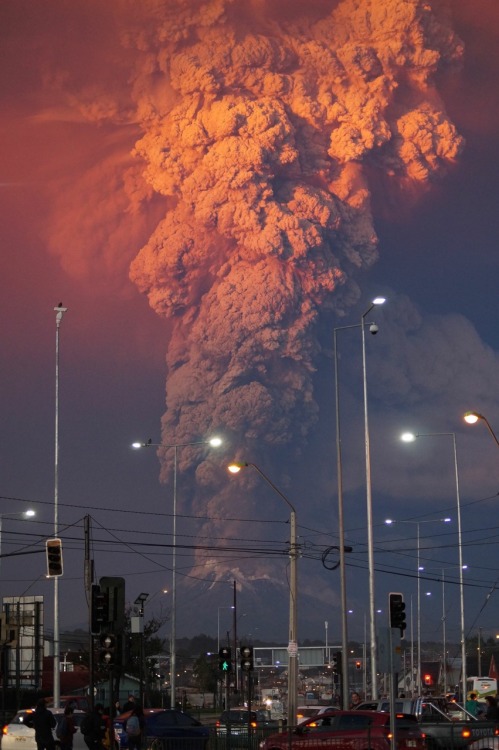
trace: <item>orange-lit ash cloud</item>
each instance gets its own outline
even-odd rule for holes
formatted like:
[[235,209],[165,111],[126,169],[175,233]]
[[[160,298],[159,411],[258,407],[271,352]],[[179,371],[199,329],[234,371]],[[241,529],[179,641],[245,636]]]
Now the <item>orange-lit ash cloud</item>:
[[[162,218],[132,263],[130,277],[155,311],[169,321],[164,442],[183,442],[220,430],[253,455],[271,446],[299,446],[318,417],[313,378],[320,346],[318,327],[321,316],[339,315],[359,298],[358,279],[378,258],[378,243],[371,209],[373,193],[388,181],[397,194],[428,183],[458,157],[464,142],[447,115],[435,83],[436,73],[459,66],[464,50],[453,29],[447,0],[320,0],[287,2],[262,0],[123,0],[106,5],[106,25],[117,32],[110,50],[120,60],[120,95],[114,95],[106,63],[88,85],[83,73],[58,81],[62,90],[71,91],[69,105],[89,122],[123,124],[137,132],[133,165],[119,149],[93,176],[112,186],[104,202],[92,197],[93,210],[84,219],[103,230],[115,204],[125,223],[111,223],[111,240],[97,243],[110,267],[117,261],[121,246],[128,263],[131,240],[144,236],[145,224],[136,222],[155,196],[155,217],[161,204]],[[232,489],[206,461],[197,468],[198,491],[193,507],[221,517],[230,506]],[[68,224],[52,227],[52,251],[67,258]],[[117,199],[116,175],[121,155],[125,188]],[[199,459],[192,450],[179,457],[186,465]],[[231,537],[231,523],[224,522],[224,537]],[[165,477],[171,453],[165,452]],[[89,173],[88,196],[94,181]]]
[[350,0],[286,5],[287,12],[272,2],[213,1],[153,3],[139,28],[131,29],[125,41],[143,55],[134,84],[144,134],[135,147],[146,163],[145,178],[154,190],[170,199],[168,212],[131,266],[131,277],[159,314],[175,321],[168,350],[167,409],[164,419],[164,435],[188,436],[223,426],[244,439],[258,438],[275,445],[307,433],[316,416],[312,379],[318,344],[315,333],[318,316],[329,309],[340,310],[357,298],[356,274],[377,260],[377,239],[370,208],[370,195],[375,186],[365,173],[391,175],[397,187],[426,181],[457,157],[464,143],[449,120],[432,80],[437,70],[459,63],[463,50],[450,25],[446,4],[406,0]]

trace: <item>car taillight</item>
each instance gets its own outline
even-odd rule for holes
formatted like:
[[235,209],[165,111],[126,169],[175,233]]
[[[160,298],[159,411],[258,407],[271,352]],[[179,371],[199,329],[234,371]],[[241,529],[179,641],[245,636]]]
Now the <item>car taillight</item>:
[[495,736],[499,736],[499,729],[497,728],[495,728],[494,733]]
[[469,738],[471,737],[471,733],[470,729],[466,728],[463,728],[462,733],[462,737],[465,738]]
[[216,727],[219,728],[221,724],[221,723],[218,719],[216,722]]
[[256,728],[257,727],[257,723],[255,722],[251,722],[251,724],[250,724],[252,728]]
[[394,735],[390,732],[389,731],[386,735],[387,739],[391,740],[393,736]]
[[422,732],[421,733],[421,737],[422,739],[426,739],[426,733]]
[[9,726],[5,725],[2,730],[2,732],[5,736],[8,732],[8,727]]

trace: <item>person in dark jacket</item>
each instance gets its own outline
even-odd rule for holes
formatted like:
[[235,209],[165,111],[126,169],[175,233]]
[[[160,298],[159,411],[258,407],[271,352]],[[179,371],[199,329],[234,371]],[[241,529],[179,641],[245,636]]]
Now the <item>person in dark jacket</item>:
[[60,741],[60,746],[61,750],[72,750],[73,746],[73,740],[76,729],[73,711],[73,703],[69,703],[66,707],[62,718],[56,733]]
[[498,703],[496,698],[492,696],[486,696],[485,699],[487,703],[487,707],[485,715],[485,720],[499,722],[499,708]]
[[43,698],[38,701],[35,710],[33,720],[33,724],[35,731],[35,738],[37,746],[37,750],[54,750],[55,746],[55,741],[53,731],[56,725],[56,720],[53,714],[46,706],[45,700]]
[[103,741],[106,735],[107,727],[107,723],[104,714],[104,708],[102,704],[96,703],[92,711],[85,716],[82,722],[81,729],[84,736],[85,743],[90,750],[103,750],[104,746]]

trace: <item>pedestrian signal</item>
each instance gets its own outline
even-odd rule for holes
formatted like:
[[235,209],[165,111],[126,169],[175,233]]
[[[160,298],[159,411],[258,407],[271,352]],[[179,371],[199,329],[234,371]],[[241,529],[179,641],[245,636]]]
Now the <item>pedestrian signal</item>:
[[228,647],[223,647],[219,649],[219,670],[224,673],[229,673],[232,667],[231,660],[231,649]]

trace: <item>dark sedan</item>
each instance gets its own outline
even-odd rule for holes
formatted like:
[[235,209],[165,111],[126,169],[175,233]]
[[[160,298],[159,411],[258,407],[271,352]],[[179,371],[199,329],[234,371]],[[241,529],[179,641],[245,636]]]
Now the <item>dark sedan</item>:
[[[146,728],[144,733],[147,738],[147,747],[155,740],[159,740],[155,744],[161,750],[205,750],[209,737],[209,728],[188,714],[178,710],[160,709],[144,709],[144,715],[146,722]],[[120,748],[128,748],[128,739],[125,729],[126,721],[132,712],[127,712],[115,718],[113,723],[116,738]]]

